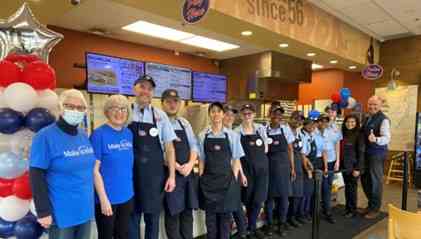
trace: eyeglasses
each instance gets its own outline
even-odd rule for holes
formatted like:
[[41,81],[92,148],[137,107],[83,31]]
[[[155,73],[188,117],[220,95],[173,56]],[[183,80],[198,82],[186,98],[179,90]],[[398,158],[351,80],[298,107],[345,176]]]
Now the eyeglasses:
[[65,103],[64,105],[63,103],[63,107],[68,110],[76,110],[80,112],[85,112],[87,109],[87,107],[82,105],[78,105],[70,104]]
[[128,111],[127,107],[111,107],[110,110],[111,111],[115,113],[127,113]]

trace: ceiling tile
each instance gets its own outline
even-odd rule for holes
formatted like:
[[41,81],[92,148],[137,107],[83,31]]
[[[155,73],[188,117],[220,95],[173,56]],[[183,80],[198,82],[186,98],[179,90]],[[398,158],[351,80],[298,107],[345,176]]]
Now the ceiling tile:
[[372,24],[368,24],[367,27],[372,31],[384,37],[395,35],[408,33],[408,30],[397,22],[392,20],[387,20],[389,21],[380,22]]
[[364,4],[370,2],[370,0],[320,0],[329,6],[337,10],[346,8],[358,5]]
[[391,20],[389,15],[382,9],[380,8],[376,5],[370,2],[364,4],[354,5],[351,7],[346,8],[339,10],[356,22],[363,25],[370,24],[378,22],[386,21],[387,20]]

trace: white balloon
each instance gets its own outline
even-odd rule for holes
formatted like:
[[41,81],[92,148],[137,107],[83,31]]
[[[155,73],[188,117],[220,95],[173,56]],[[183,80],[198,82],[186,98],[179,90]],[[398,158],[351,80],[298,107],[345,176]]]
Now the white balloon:
[[23,129],[13,134],[10,139],[10,144],[11,152],[15,153],[17,155],[21,155],[23,159],[27,159],[29,155],[32,142],[32,137],[33,139],[34,134],[31,130],[27,129]]
[[38,101],[38,96],[36,92],[30,85],[23,83],[17,82],[19,83],[14,83],[10,85],[5,89],[3,93],[3,97],[5,100],[7,106],[17,111],[25,113],[29,111],[37,105]]
[[5,100],[3,96],[3,93],[1,89],[0,91],[0,108],[6,108],[7,106]]
[[0,217],[4,220],[11,222],[17,221],[24,217],[29,211],[30,201],[28,200],[23,200],[18,198],[14,196],[4,197],[3,199],[0,203]]
[[29,208],[31,213],[35,216],[37,216],[35,205],[33,199],[30,201],[30,205]]
[[354,98],[350,97],[348,99],[348,104],[347,108],[350,109],[352,109],[356,106],[357,102]]
[[51,111],[52,112],[56,112],[59,108],[59,97],[53,90],[47,89],[46,90],[38,91],[39,98],[38,107],[45,108]]

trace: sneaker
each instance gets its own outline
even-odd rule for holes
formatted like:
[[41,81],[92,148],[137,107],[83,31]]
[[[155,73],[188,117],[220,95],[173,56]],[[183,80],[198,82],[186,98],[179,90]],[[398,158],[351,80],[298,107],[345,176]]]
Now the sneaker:
[[251,239],[265,239],[267,238],[265,234],[260,231],[256,231],[258,230],[250,232],[249,237]]
[[285,225],[288,223],[282,223],[284,224],[280,224],[278,227],[277,234],[281,237],[286,237],[287,233],[286,234]]
[[297,217],[296,220],[297,222],[303,225],[308,223],[310,222],[303,217]]
[[264,232],[266,236],[271,237],[273,236],[273,225],[267,224],[269,225],[266,225],[263,229]]
[[376,219],[379,215],[380,214],[379,211],[371,211],[367,213],[364,217],[364,218],[372,220],[370,219]]
[[288,221],[289,224],[293,227],[298,228],[302,226],[303,225],[299,223],[295,218],[296,217],[291,217]]
[[344,216],[344,217],[350,219],[348,218],[352,218],[356,216],[355,212],[348,211]]

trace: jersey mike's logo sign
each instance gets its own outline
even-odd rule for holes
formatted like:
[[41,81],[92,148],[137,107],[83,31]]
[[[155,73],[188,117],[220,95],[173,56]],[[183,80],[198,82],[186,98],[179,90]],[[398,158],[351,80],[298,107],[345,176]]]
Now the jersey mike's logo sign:
[[209,8],[209,0],[185,0],[183,5],[182,12],[183,18],[186,23],[193,24],[199,22],[206,14]]
[[305,16],[304,15],[304,0],[243,0],[247,3],[248,9],[248,13],[255,16],[264,17],[271,20],[283,22],[283,23],[296,24],[300,26],[303,25]]
[[363,78],[367,79],[368,80],[376,80],[382,77],[384,70],[380,65],[376,64],[371,64],[364,68],[361,73]]

